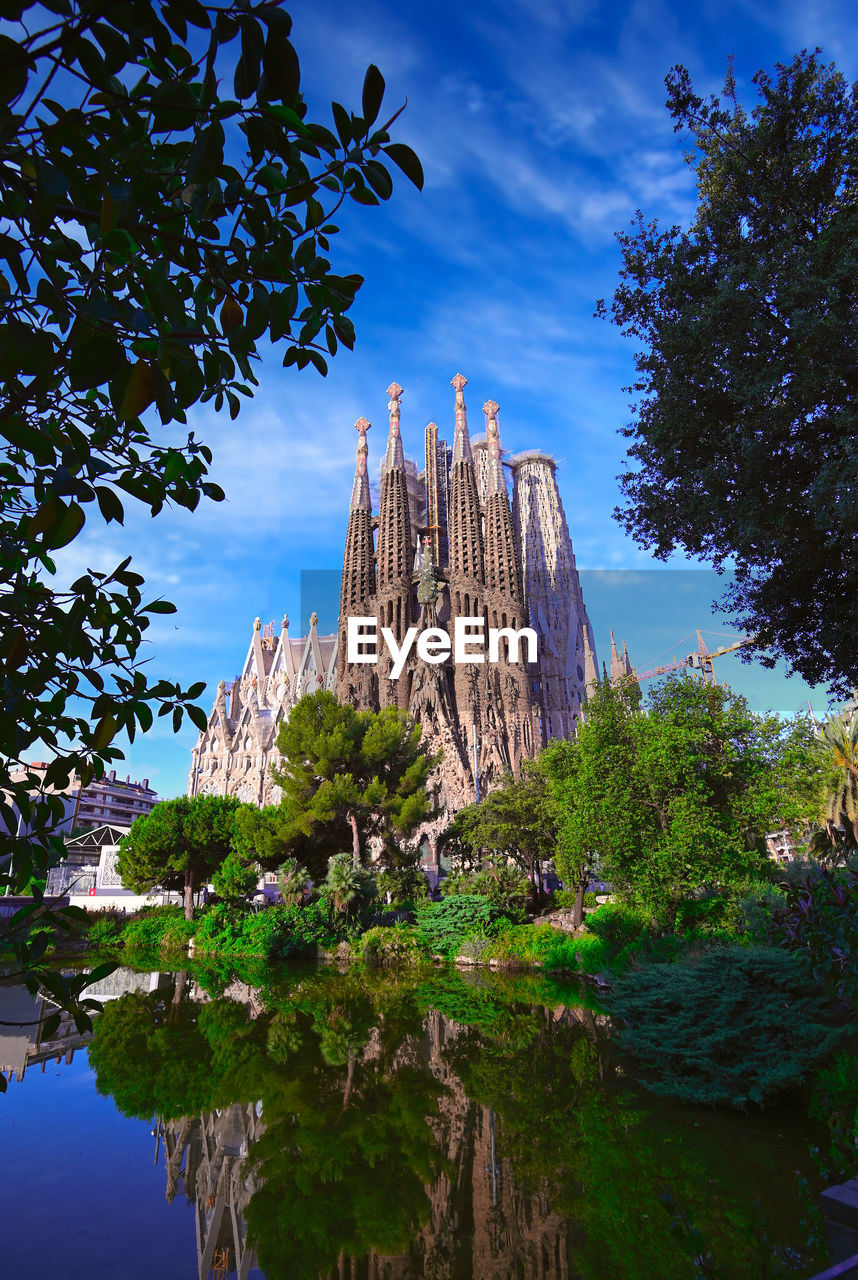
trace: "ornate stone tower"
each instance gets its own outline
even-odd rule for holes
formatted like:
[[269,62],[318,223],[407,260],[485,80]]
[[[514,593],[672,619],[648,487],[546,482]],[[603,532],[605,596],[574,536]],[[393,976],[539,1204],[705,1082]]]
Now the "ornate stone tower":
[[[488,628],[517,631],[528,623],[511,508],[502,465],[497,402],[490,400],[483,405],[486,425],[487,463],[485,509],[485,607]],[[509,662],[509,642],[501,639],[498,662],[486,668],[486,696],[484,712],[484,757],[488,766],[490,752],[499,750],[492,741],[494,736],[503,737],[509,756],[509,767],[518,772],[522,758],[533,754],[534,737],[539,745],[538,713],[535,735],[529,673],[520,653],[514,662]]]
[[539,665],[534,677],[535,692],[541,706],[543,739],[572,737],[589,687],[599,682],[593,632],[585,607],[569,531],[556,480],[556,461],[542,450],[531,450],[512,456],[509,464],[513,472],[513,520],[530,622],[539,637]]
[[[402,388],[393,382],[388,389],[389,433],[383,462],[379,513],[376,580],[377,584],[376,610],[379,621],[379,634],[382,626],[390,628],[400,644],[412,620],[414,547],[412,537],[408,489],[400,426]],[[382,706],[395,704],[407,710],[409,698],[408,691],[410,673],[406,670],[395,683],[389,679],[391,662],[386,647],[378,663],[379,699]]]
[[[398,705],[420,721],[430,751],[444,751],[437,773],[441,805],[440,827],[461,807],[491,789],[507,771],[519,772],[522,761],[536,754],[545,737],[573,733],[582,693],[597,669],[567,529],[554,479],[554,460],[536,452],[511,460],[516,490],[511,504],[506,482],[496,402],[484,404],[486,428],[477,475],[464,398],[465,378],[459,374],[451,380],[455,393],[455,432],[451,451],[432,422],[426,429],[425,514],[414,498],[414,465],[405,458],[400,430],[402,388],[394,382],[388,389],[389,430],[382,466],[378,518],[373,520],[367,473],[366,421],[356,424],[360,438],[344,557],[336,689],[340,699],[363,708]],[[347,623],[355,615],[378,620],[377,664],[347,663]],[[442,647],[427,657],[413,646],[396,681],[389,679],[393,663],[380,628],[389,628],[398,646],[414,623],[422,633],[435,628],[431,643]],[[507,635],[531,626],[550,647],[540,650],[538,668],[529,664],[526,638],[514,654]],[[464,618],[479,620],[470,648],[476,662],[455,660],[456,620]],[[490,630],[500,632],[496,652],[487,645]],[[425,532],[417,557],[417,534]]]
[[[452,458],[450,488],[448,589],[451,626],[458,617],[484,617],[485,570],[481,505],[468,430],[463,390],[468,380],[458,373],[450,382],[455,391],[455,429]],[[457,664],[454,668],[455,699],[460,721],[466,733],[472,725],[480,726],[485,697],[484,664]]]
[[341,587],[337,671],[338,695],[342,701],[361,707],[373,706],[377,697],[377,676],[375,668],[368,664],[358,664],[346,671],[346,630],[349,617],[364,615],[366,602],[374,597],[376,588],[376,571],[372,513],[368,474],[368,455],[367,434],[371,424],[362,416],[355,424],[359,438],[346,541]]

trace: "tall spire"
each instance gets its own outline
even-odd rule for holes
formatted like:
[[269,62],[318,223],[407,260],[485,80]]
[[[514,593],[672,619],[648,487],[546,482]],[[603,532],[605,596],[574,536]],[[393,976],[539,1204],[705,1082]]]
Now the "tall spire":
[[473,458],[467,426],[466,410],[463,391],[468,381],[462,374],[458,374],[450,381],[455,390],[455,432],[452,459],[452,465],[464,461],[472,462]]
[[630,662],[626,641],[623,641],[623,654],[622,658],[624,671],[625,674],[630,676],[634,674],[634,670]]
[[393,469],[404,470],[404,454],[400,432],[400,421],[401,409],[400,400],[404,389],[394,382],[388,388],[389,434],[382,469],[382,475]]
[[617,648],[613,631],[610,632],[611,642],[611,681],[614,682],[625,675],[625,670]]
[[483,406],[486,428],[486,437],[488,448],[488,474],[486,490],[486,495],[502,491],[505,487],[501,458],[500,439],[498,419],[499,405],[492,400],[487,400]]
[[588,696],[599,683],[598,670],[590,642],[589,630],[586,620],[582,626],[583,640],[584,672],[584,685]]
[[368,448],[366,435],[371,425],[366,418],[360,417],[354,425],[359,434],[359,440],[357,449],[356,466],[350,507],[350,511],[361,510],[371,510],[371,504],[367,467]]

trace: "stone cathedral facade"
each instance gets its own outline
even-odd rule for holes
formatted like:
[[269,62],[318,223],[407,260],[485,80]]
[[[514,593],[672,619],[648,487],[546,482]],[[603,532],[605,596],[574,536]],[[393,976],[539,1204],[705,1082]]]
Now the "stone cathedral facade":
[[[368,420],[359,418],[357,458],[346,539],[340,606],[336,686],[338,698],[363,709],[397,705],[421,722],[429,747],[443,752],[439,772],[440,824],[535,755],[548,739],[573,734],[587,687],[597,679],[592,629],[584,605],[566,520],[556,483],[554,460],[537,450],[503,461],[497,404],[490,400],[484,404],[485,438],[471,445],[464,394],[466,378],[454,377],[454,432],[452,449],[439,439],[435,422],[425,432],[424,502],[416,501],[400,430],[402,388],[394,383],[388,390],[388,433],[382,460],[378,511],[373,514],[369,481]],[[440,628],[452,638],[456,619],[481,617],[487,629],[534,627],[539,642],[536,664],[516,661],[503,641],[496,663],[427,662],[412,652],[402,672],[394,679],[389,651],[380,648],[376,664],[348,662],[347,640],[349,619],[372,618],[401,644],[409,627]],[[507,484],[506,467],[513,473],[512,498]]]
[[[192,753],[188,794],[231,794],[260,805],[278,802],[280,792],[271,779],[277,729],[300,697],[322,688],[359,708],[401,707],[420,722],[430,749],[443,752],[438,774],[440,813],[432,829],[441,830],[457,810],[493,788],[506,772],[515,772],[549,740],[573,735],[587,690],[598,678],[592,627],[586,613],[568,527],[556,482],[554,459],[538,449],[506,457],[501,445],[498,405],[490,399],[483,406],[485,433],[471,442],[464,394],[466,378],[454,377],[453,444],[446,443],[434,421],[425,428],[423,469],[406,457],[401,432],[401,386],[388,387],[388,425],[375,512],[371,495],[367,418],[359,418],[356,465],[347,526],[337,635],[319,635],[314,614],[307,637],[292,638],[285,617],[279,631],[256,618],[241,673],[228,684],[221,680],[207,726]],[[439,628],[452,637],[456,618],[482,618],[486,628],[533,628],[537,636],[537,662],[514,661],[503,641],[496,664],[427,663],[412,650],[401,673],[393,680],[391,654],[380,645],[377,663],[348,663],[347,635],[349,618],[371,618],[402,642],[408,627]]]

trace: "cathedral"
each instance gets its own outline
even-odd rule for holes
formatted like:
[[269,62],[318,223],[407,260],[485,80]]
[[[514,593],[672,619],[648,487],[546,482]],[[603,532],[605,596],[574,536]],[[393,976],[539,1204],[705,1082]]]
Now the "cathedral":
[[[451,380],[455,395],[453,447],[440,439],[435,422],[425,428],[425,465],[420,486],[409,482],[417,468],[405,458],[401,429],[401,386],[388,387],[388,432],[382,460],[378,511],[373,514],[369,480],[368,420],[359,418],[357,456],[344,555],[337,650],[337,696],[362,709],[399,706],[420,722],[429,748],[442,751],[439,773],[442,826],[460,808],[485,794],[506,772],[519,773],[522,761],[534,757],[549,739],[573,734],[588,686],[598,678],[592,629],[586,612],[552,458],[537,449],[504,459],[497,402],[484,403],[485,435],[472,443],[468,428],[463,375]],[[375,636],[385,627],[400,648],[410,627],[447,634],[451,650],[457,621],[482,619],[484,631],[497,630],[502,636],[496,661],[429,659],[413,653],[398,674],[390,653],[379,647],[377,660],[349,660],[349,620],[376,621]],[[504,636],[530,626],[537,635],[536,662],[524,662],[521,649]]]
[[[367,418],[357,420],[357,452],[346,534],[337,635],[319,636],[314,614],[307,637],[291,639],[286,618],[279,633],[256,620],[242,672],[228,687],[221,681],[209,721],[194,750],[188,793],[234,794],[256,804],[275,803],[279,792],[269,776],[277,729],[298,698],[323,687],[357,708],[401,707],[421,723],[429,749],[443,752],[438,771],[439,814],[434,829],[443,829],[457,810],[486,794],[508,772],[515,773],[550,740],[574,734],[588,689],[599,679],[593,634],[585,608],[569,532],[557,485],[555,460],[539,449],[508,456],[501,446],[498,404],[490,399],[483,406],[485,433],[470,440],[464,391],[468,381],[461,374],[453,378],[453,445],[442,439],[434,421],[425,428],[423,468],[406,456],[401,433],[401,386],[388,387],[388,425],[375,512],[370,474]],[[500,638],[485,660],[455,661],[454,636],[467,619]],[[528,627],[535,633],[535,653],[514,637]],[[434,636],[435,652],[412,642],[417,633]],[[395,663],[394,654],[412,632],[405,662]],[[349,634],[368,637],[350,656]],[[383,630],[393,645],[379,643]]]

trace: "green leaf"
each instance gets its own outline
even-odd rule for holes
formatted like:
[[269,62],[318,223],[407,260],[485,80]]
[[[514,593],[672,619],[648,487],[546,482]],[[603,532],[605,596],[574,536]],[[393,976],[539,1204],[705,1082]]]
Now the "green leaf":
[[189,705],[185,708],[189,718],[195,726],[201,732],[205,732],[208,724],[208,717],[201,707],[193,705]]
[[380,71],[374,64],[370,64],[366,72],[362,92],[362,114],[367,125],[371,125],[377,117],[380,109],[385,89],[385,81]]
[[67,507],[58,503],[59,510],[57,519],[47,531],[45,544],[54,550],[67,545],[75,538],[83,527],[85,522],[85,514],[80,505],[72,501]]
[[405,144],[395,143],[390,143],[382,149],[418,189],[422,191],[424,183],[424,173],[419,159],[412,149]]
[[116,719],[112,713],[106,713],[98,722],[92,735],[91,742],[94,750],[101,751],[108,746],[118,731],[118,725]]
[[348,112],[338,102],[332,102],[332,111],[337,132],[344,147],[348,148],[352,141],[352,126]]
[[105,486],[95,486],[96,497],[100,511],[106,522],[115,521],[124,524],[124,510],[118,497],[113,490]]
[[289,39],[276,28],[269,26],[263,57],[263,66],[270,96],[290,103],[298,98],[300,91],[300,66],[298,57]]
[[141,612],[164,615],[177,613],[176,605],[171,602],[164,600],[155,600],[142,608]]

